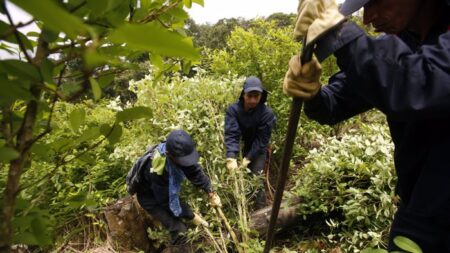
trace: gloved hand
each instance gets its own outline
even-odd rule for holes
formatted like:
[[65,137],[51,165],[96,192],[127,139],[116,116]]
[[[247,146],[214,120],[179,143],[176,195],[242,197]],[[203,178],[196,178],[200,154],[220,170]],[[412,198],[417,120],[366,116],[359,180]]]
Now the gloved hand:
[[298,97],[303,99],[308,100],[314,97],[319,91],[321,87],[319,80],[321,73],[321,66],[319,62],[314,58],[309,62],[302,66],[300,62],[299,55],[293,56],[289,62],[289,69],[286,74],[284,79],[283,86],[283,91],[286,95]]
[[207,221],[206,221],[198,215],[199,214],[194,213],[194,217],[191,221],[194,225],[198,226],[203,225],[201,226],[208,227],[209,225]]
[[238,169],[238,167],[237,160],[234,158],[227,158],[226,161],[226,165],[227,169],[232,171]]
[[306,35],[306,43],[307,45],[313,41],[319,36],[342,22],[346,19],[339,11],[335,0],[299,0],[298,13],[296,24],[294,31],[294,36],[296,40],[300,40],[304,36]]
[[212,207],[220,207],[222,206],[220,198],[215,192],[212,192],[208,194],[209,200],[210,203]]
[[241,163],[244,168],[248,168],[246,167],[252,162],[250,160],[245,157],[244,157],[242,161],[242,163]]

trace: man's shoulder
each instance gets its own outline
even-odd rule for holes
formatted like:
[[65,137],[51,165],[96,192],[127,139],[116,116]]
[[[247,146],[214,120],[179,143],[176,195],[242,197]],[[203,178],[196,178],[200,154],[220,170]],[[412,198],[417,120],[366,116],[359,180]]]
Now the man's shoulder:
[[239,110],[239,102],[235,102],[235,103],[230,104],[227,109],[227,112],[238,112]]

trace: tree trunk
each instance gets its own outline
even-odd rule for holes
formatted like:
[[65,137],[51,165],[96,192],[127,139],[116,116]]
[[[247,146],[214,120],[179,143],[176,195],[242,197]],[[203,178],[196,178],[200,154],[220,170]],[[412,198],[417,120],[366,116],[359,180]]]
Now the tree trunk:
[[[115,249],[120,252],[134,251],[138,249],[148,252],[157,252],[147,235],[147,227],[159,227],[159,223],[155,220],[143,209],[139,205],[135,197],[126,197],[116,201],[104,209],[105,218],[108,229],[108,243]],[[299,198],[289,202],[283,201],[281,205],[276,225],[277,232],[290,229],[293,226],[297,225],[302,216],[296,212],[296,207],[300,202]],[[260,237],[265,237],[272,209],[272,206],[268,206],[251,214],[250,219],[250,228],[258,232]]]
[[29,161],[29,151],[32,144],[31,142],[33,138],[33,130],[36,119],[38,105],[36,101],[33,100],[28,103],[25,115],[20,130],[18,131],[15,149],[17,150],[20,155],[18,159],[11,161],[5,190],[4,189],[3,209],[0,215],[0,252],[10,252],[10,247],[12,243],[14,232],[12,226],[12,221],[14,214],[15,201],[18,193],[19,188],[20,178],[23,172],[23,169]]
[[[282,201],[276,223],[276,228],[278,232],[289,228],[296,225],[301,218],[301,215],[297,213],[296,206],[302,201],[299,198],[292,201]],[[266,235],[271,213],[272,213],[272,206],[268,206],[255,212],[251,214],[250,219],[250,228],[258,232],[261,238]]]
[[153,246],[147,234],[147,227],[155,227],[159,226],[158,222],[153,219],[145,210],[140,207],[135,197],[129,196],[116,201],[105,208],[104,211],[105,218],[107,225],[107,239],[109,244],[116,250],[120,252],[134,251],[137,249],[142,250],[145,252],[153,252],[156,250]]

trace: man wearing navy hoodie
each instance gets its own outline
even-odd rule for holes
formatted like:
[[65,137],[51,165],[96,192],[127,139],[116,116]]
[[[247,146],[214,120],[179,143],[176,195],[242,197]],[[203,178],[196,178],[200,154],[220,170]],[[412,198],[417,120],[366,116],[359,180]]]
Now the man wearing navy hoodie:
[[[227,163],[227,167],[231,173],[238,168],[237,158],[240,151],[240,141],[243,140],[242,161],[242,166],[250,169],[254,175],[262,175],[267,157],[267,148],[270,140],[272,129],[276,121],[275,115],[271,109],[265,105],[268,93],[263,86],[261,81],[258,77],[251,76],[245,80],[243,89],[237,102],[229,106],[226,112],[225,121],[225,140]],[[255,208],[259,209],[266,205],[266,197],[263,184],[262,182],[261,189],[257,192]]]

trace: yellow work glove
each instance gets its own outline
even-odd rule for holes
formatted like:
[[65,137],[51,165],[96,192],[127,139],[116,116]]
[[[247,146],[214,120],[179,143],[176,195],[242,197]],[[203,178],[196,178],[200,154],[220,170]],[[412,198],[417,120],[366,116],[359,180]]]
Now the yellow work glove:
[[242,161],[242,163],[241,163],[244,168],[248,168],[246,167],[252,162],[250,160],[245,157],[244,157]]
[[299,0],[298,13],[296,24],[294,31],[294,36],[296,40],[300,40],[304,36],[306,35],[306,43],[307,45],[313,41],[322,34],[344,21],[345,17],[339,12],[338,7],[335,0]]
[[227,169],[232,171],[237,169],[238,167],[237,160],[234,158],[227,158],[226,161],[226,165]]
[[194,225],[198,226],[203,225],[201,226],[207,227],[209,226],[208,222],[203,219],[203,218],[198,215],[199,214],[194,213],[194,217],[191,221]]
[[220,207],[222,206],[220,198],[216,193],[213,192],[208,194],[210,205],[213,207]]
[[289,62],[289,69],[286,74],[284,79],[283,86],[283,91],[286,95],[298,97],[303,99],[308,100],[314,97],[319,91],[321,87],[319,80],[321,73],[321,66],[319,62],[314,58],[309,62],[302,66],[300,62],[299,55],[293,56]]

